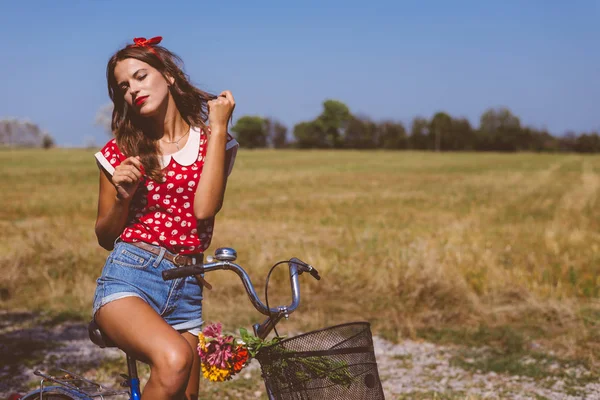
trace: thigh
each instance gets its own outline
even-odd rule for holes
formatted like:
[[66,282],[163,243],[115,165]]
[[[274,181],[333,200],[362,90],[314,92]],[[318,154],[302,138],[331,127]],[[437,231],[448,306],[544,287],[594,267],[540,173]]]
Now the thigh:
[[153,365],[157,351],[167,349],[184,344],[188,345],[182,335],[174,329],[149,305],[143,300],[137,297],[126,297],[109,303],[100,308],[95,317],[96,321],[104,333],[116,343],[118,347],[143,362]]
[[194,355],[192,368],[190,376],[186,390],[186,400],[197,400],[199,395],[199,385],[201,370],[200,358],[197,350],[198,342],[198,337],[188,332],[184,332],[181,336],[189,343],[193,350]]

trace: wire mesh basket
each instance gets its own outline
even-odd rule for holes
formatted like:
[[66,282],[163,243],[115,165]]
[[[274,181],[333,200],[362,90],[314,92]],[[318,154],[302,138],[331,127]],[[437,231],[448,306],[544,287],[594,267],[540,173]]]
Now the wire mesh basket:
[[256,357],[260,363],[263,377],[268,388],[276,399],[287,400],[326,399],[334,400],[359,399],[371,400],[384,399],[383,391],[379,377],[370,327],[368,322],[354,322],[334,326],[293,337],[261,350]]

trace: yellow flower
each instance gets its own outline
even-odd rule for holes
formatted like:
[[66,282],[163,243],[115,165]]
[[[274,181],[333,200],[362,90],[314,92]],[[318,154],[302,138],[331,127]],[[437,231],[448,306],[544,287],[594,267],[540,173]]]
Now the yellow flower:
[[199,340],[198,347],[201,351],[206,352],[207,349],[206,345],[206,341],[204,336],[203,333],[200,332],[198,335]]
[[212,382],[222,382],[231,378],[231,374],[229,370],[219,368],[215,366],[208,366],[203,363],[202,366],[202,372],[204,377],[208,379]]

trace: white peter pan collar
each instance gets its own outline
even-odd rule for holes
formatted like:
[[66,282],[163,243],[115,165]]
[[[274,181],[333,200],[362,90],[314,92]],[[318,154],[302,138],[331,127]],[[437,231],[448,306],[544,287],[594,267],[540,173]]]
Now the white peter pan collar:
[[190,126],[189,137],[183,148],[174,153],[167,155],[161,155],[159,159],[161,163],[161,168],[163,169],[167,167],[173,158],[178,164],[184,166],[190,166],[197,160],[199,152],[199,148],[201,137],[200,132],[200,128]]

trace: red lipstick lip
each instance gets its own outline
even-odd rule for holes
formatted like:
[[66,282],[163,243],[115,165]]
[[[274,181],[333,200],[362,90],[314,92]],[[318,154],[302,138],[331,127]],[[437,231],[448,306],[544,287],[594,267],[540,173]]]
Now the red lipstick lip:
[[149,96],[144,96],[137,98],[135,102],[138,106],[142,104],[143,104],[148,97]]

